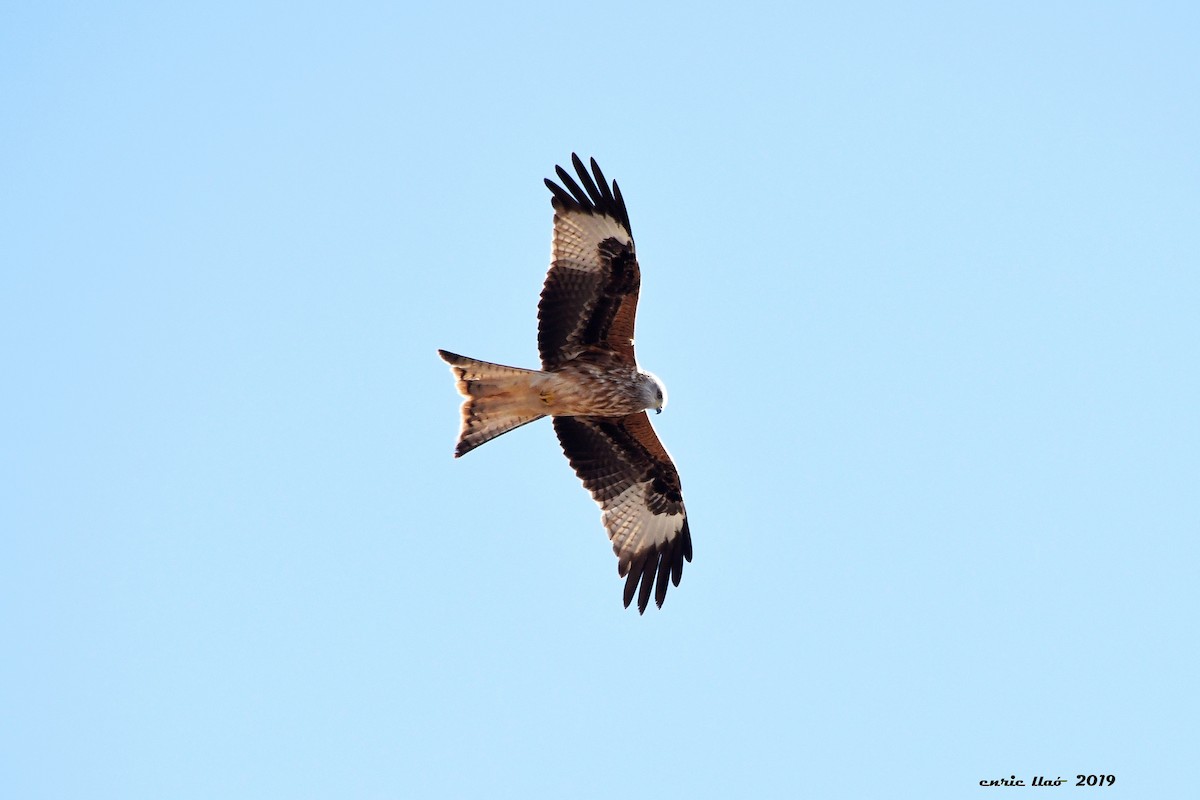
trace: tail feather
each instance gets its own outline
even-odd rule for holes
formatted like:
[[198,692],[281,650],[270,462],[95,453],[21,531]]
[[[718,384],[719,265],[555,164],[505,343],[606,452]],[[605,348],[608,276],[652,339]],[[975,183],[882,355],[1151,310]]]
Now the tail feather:
[[462,408],[462,427],[454,456],[460,457],[482,444],[513,429],[546,416],[534,379],[541,374],[537,371],[501,365],[469,358],[440,349],[438,355],[450,365],[457,381],[457,388],[465,398]]

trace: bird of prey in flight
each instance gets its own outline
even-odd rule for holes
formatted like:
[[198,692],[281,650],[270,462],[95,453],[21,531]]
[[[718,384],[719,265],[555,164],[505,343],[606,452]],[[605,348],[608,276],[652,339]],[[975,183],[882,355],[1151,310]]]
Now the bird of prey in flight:
[[692,543],[677,469],[649,423],[648,408],[660,413],[667,399],[658,378],[638,368],[634,351],[634,326],[641,278],[626,205],[615,180],[610,186],[593,158],[590,173],[578,155],[571,154],[578,181],[560,166],[555,168],[561,185],[547,179],[554,215],[551,265],[541,295],[538,311],[538,341],[542,370],[523,369],[476,360],[439,349],[439,355],[449,363],[463,397],[461,433],[455,451],[455,458],[516,427],[549,415],[568,461],[602,510],[602,521],[618,558],[618,575],[625,577],[624,604],[627,608],[636,594],[639,614],[645,611],[652,593],[658,606],[663,605],[669,582],[679,585],[684,561],[692,560]]

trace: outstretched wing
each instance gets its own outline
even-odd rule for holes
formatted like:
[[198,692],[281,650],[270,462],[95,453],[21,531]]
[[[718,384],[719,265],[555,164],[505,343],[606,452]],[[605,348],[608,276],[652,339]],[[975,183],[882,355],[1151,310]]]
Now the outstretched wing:
[[546,179],[555,213],[551,264],[540,299],[538,345],[544,369],[553,369],[590,348],[606,349],[631,364],[635,362],[633,338],[640,277],[626,206],[615,180],[610,187],[595,160],[591,159],[591,175],[578,156],[572,153],[572,162],[580,179],[578,184],[562,166],[555,167],[562,186]]
[[692,544],[677,470],[653,430],[645,411],[620,418],[584,417],[553,417],[553,423],[564,452],[575,471],[602,509],[602,520],[618,557],[618,575],[625,577],[624,604],[627,608],[637,592],[639,614],[646,609],[652,590],[658,607],[664,602],[669,579],[677,586],[681,578],[684,560],[692,560]]

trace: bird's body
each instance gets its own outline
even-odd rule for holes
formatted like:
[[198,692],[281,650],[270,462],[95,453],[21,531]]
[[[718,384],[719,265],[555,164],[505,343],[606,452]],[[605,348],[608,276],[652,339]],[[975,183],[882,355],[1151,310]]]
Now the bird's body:
[[556,416],[584,416],[589,415],[609,417],[622,416],[650,409],[661,410],[664,397],[661,386],[653,376],[614,358],[608,353],[598,351],[583,354],[545,374],[553,380],[546,401],[549,414]]
[[456,458],[509,430],[550,415],[565,455],[602,509],[602,519],[617,555],[619,574],[627,577],[624,601],[627,607],[637,591],[639,612],[645,610],[653,587],[657,605],[662,605],[669,580],[678,586],[684,560],[692,558],[690,533],[676,469],[650,425],[645,410],[662,411],[666,393],[656,377],[638,368],[633,350],[633,329],[640,279],[627,212],[617,184],[608,185],[594,159],[591,163],[594,180],[577,156],[572,156],[582,187],[560,166],[557,171],[567,190],[549,181],[555,212],[553,259],[539,306],[539,346],[542,370],[504,366],[438,350],[440,356],[451,365],[464,400],[462,429],[455,453]]

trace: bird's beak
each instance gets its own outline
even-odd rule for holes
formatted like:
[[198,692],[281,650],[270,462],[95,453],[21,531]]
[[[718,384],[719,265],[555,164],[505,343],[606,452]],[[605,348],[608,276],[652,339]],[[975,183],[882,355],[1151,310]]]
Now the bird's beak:
[[662,412],[662,408],[656,408],[656,414],[661,414]]

